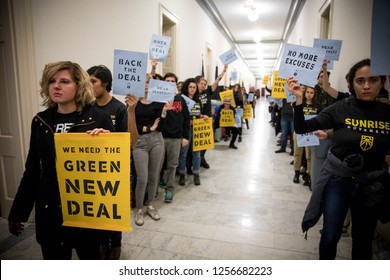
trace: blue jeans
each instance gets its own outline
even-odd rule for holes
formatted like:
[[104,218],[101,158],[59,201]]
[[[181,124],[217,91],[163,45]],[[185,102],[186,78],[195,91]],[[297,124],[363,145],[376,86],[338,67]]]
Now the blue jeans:
[[282,115],[281,118],[282,140],[281,138],[281,150],[286,150],[287,143],[288,139],[288,135],[290,134],[290,146],[292,150],[294,146],[293,135],[294,129],[293,116],[287,115]]
[[362,188],[356,188],[355,181],[351,178],[342,178],[334,176],[330,179],[325,188],[323,195],[323,205],[324,209],[323,218],[323,230],[321,238],[319,251],[320,255],[320,259],[335,259],[337,251],[337,244],[340,238],[342,232],[344,220],[350,206],[351,208],[352,234],[352,259],[368,260],[372,258],[372,243],[378,219],[377,212],[369,208],[365,204],[365,194]]
[[201,161],[200,151],[195,151],[197,152],[192,151],[192,126],[191,126],[189,138],[189,144],[186,146],[182,146],[180,150],[178,170],[179,174],[185,174],[186,165],[187,159],[187,153],[189,149],[191,149],[192,157],[192,170],[193,174],[198,174],[200,173],[200,169]]

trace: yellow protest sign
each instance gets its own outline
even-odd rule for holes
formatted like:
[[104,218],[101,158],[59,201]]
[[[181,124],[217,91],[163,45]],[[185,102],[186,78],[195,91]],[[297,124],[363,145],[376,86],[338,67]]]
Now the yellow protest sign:
[[212,118],[209,118],[209,119],[205,121],[204,119],[197,119],[193,120],[193,132],[192,136],[193,146],[193,151],[199,151],[214,148],[214,137],[212,123]]
[[231,102],[231,106],[234,107],[236,107],[236,105],[234,97],[233,90],[229,90],[221,92],[220,93],[220,99],[222,103],[225,99],[226,98],[230,98]]
[[61,199],[64,226],[121,231],[131,231],[130,214],[130,133],[101,133],[97,135],[90,135],[86,133],[55,133],[56,162],[57,174]]
[[244,111],[243,118],[246,119],[251,119],[253,118],[253,114],[252,105],[250,104],[244,104]]
[[270,77],[269,75],[264,75],[262,82],[263,85],[268,85]]
[[229,109],[222,109],[220,115],[220,127],[234,127],[235,125],[234,118],[234,114],[233,110]]
[[274,98],[286,98],[285,88],[285,84],[287,83],[286,79],[278,77],[278,71],[274,71],[272,87],[272,92],[271,96]]

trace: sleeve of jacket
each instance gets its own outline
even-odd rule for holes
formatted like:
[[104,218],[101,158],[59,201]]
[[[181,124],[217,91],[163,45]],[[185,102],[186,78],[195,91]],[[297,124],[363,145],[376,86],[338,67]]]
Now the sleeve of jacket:
[[41,168],[39,155],[37,149],[36,141],[38,133],[38,129],[36,125],[34,119],[31,126],[30,145],[29,150],[27,158],[25,165],[25,170],[19,186],[9,214],[8,219],[10,221],[26,222],[30,215],[36,201],[36,197],[38,190],[40,179]]

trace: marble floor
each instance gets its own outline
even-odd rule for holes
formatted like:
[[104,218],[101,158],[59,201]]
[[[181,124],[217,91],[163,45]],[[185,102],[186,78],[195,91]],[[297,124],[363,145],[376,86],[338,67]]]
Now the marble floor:
[[[321,226],[321,222],[308,232],[307,240],[305,240],[300,228],[303,213],[311,194],[310,190],[301,184],[292,183],[293,169],[289,162],[293,159],[288,153],[275,154],[277,138],[269,122],[268,104],[264,97],[259,100],[256,109],[256,118],[249,120],[250,129],[243,128],[243,141],[237,144],[238,150],[228,149],[228,142],[221,141],[215,144],[215,148],[207,151],[206,157],[211,169],[201,169],[201,186],[194,186],[192,176],[187,176],[185,186],[176,188],[174,199],[170,204],[164,203],[164,191],[160,187],[158,200],[155,204],[161,215],[161,221],[155,221],[146,215],[144,225],[140,227],[132,223],[132,232],[123,234],[123,241],[121,259],[153,260],[188,259],[243,260],[295,260],[318,259],[319,230]],[[14,237],[8,233],[6,219],[0,219],[0,260],[29,259],[42,259],[40,248],[35,241],[34,224],[27,224],[22,236]],[[342,237],[339,243],[337,259],[350,259],[351,243],[350,237]],[[375,258],[389,259],[390,251],[388,247],[379,246],[379,250],[386,253]]]

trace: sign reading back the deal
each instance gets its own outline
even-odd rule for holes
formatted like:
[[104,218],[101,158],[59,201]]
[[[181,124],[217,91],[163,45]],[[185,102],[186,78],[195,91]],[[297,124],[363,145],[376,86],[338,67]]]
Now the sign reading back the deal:
[[168,53],[170,45],[171,39],[171,37],[165,36],[156,35],[152,35],[149,52],[149,55],[150,59],[157,59],[157,60],[165,63]]
[[114,62],[113,85],[113,93],[120,95],[126,95],[129,93],[131,93],[138,97],[144,97],[145,93],[146,74],[147,68],[147,53],[136,52],[121,50],[114,50]]
[[287,79],[290,77],[296,78],[301,84],[308,85],[314,87],[317,83],[317,78],[322,68],[322,64],[325,57],[325,49],[314,48],[303,46],[290,44],[286,44],[284,50],[280,66],[278,73],[279,77]]
[[340,40],[320,39],[316,38],[314,40],[313,47],[316,48],[324,49],[326,51],[325,58],[327,60],[334,61],[338,61],[339,59],[342,43],[342,41]]
[[153,79],[152,78],[149,82],[147,100],[158,102],[165,103],[169,101],[173,101],[176,91],[176,83],[169,82]]
[[208,120],[201,119],[197,119],[193,120],[193,151],[198,151],[215,148],[214,147],[214,136],[213,131],[212,118],[208,118]]
[[55,133],[55,138],[57,178],[60,192],[63,218],[63,225],[76,227],[118,231],[131,231],[130,214],[130,133],[102,133],[98,135],[90,135],[86,133]]
[[233,48],[228,51],[220,55],[220,59],[223,65],[229,64],[233,62],[238,59],[238,57],[235,52],[235,49]]

